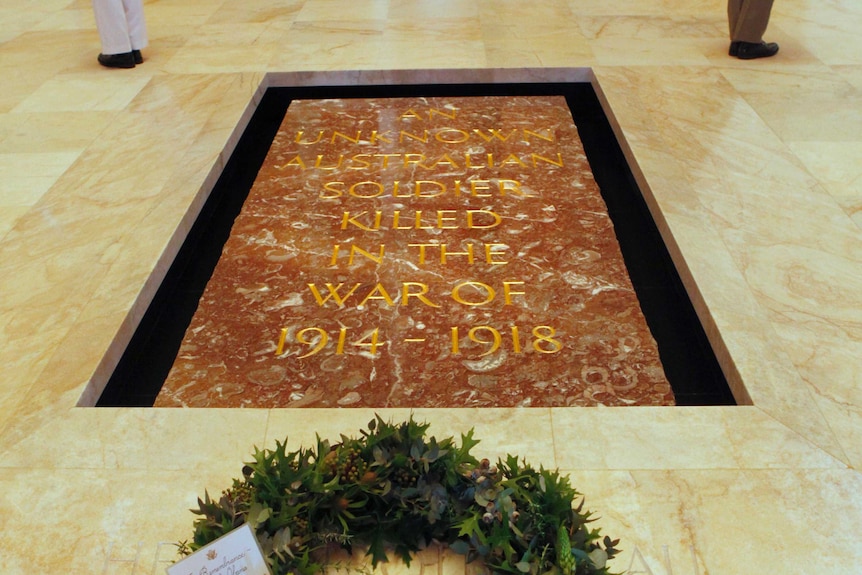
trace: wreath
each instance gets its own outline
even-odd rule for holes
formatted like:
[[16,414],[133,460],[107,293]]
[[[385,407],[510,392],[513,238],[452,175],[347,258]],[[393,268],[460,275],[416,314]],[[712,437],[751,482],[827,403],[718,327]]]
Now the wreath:
[[363,549],[375,567],[393,554],[409,565],[414,553],[436,542],[465,557],[468,562],[479,559],[490,574],[573,575],[610,574],[606,562],[619,552],[616,540],[600,535],[600,529],[589,529],[592,513],[583,509],[583,498],[557,470],[536,469],[511,454],[494,465],[487,459],[478,460],[469,453],[478,442],[471,431],[461,435],[460,446],[451,437],[440,440],[426,435],[430,424],[416,422],[411,415],[410,420],[395,424],[376,416],[358,438],[343,436],[334,445],[318,436],[316,448],[287,452],[286,442],[276,442],[275,450],[255,450],[253,460],[242,467],[242,476],[216,500],[207,493],[198,501],[193,540],[176,544],[184,557],[247,522],[254,531],[273,574],[310,575],[325,570],[324,549],[336,545],[348,550]]

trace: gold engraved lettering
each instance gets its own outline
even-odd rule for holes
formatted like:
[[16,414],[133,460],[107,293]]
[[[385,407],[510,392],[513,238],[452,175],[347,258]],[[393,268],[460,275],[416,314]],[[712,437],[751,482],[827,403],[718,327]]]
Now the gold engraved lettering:
[[[448,113],[436,108],[430,108],[428,111],[428,119],[432,120],[435,115],[444,117],[452,120],[456,119],[457,109],[453,109]],[[403,120],[409,119],[424,120],[424,117],[419,113],[411,109],[410,109],[398,116]]]
[[389,139],[389,131],[384,132],[383,134],[379,134],[377,130],[373,130],[370,139],[370,144],[375,144],[379,141],[387,143],[392,143],[392,139]]
[[534,131],[527,129],[523,129],[524,139],[525,142],[529,143],[529,136],[534,136],[540,139],[550,142],[554,142],[554,135],[549,128],[545,130],[546,134],[544,135]]
[[487,244],[486,242],[485,247],[486,262],[491,265],[505,265],[509,262],[505,261],[498,261],[493,259],[493,256],[502,253],[499,251],[495,251],[495,248],[506,248],[506,244],[493,243]]
[[393,189],[392,194],[394,198],[409,197],[410,195],[408,191],[408,193],[403,195],[399,193],[400,181],[397,180],[393,182]]
[[466,131],[455,128],[444,128],[435,133],[435,139],[440,142],[452,144],[463,143],[470,139],[470,134]]
[[503,283],[504,297],[505,305],[512,305],[511,296],[514,295],[526,295],[524,291],[515,291],[512,286],[518,285],[523,288],[524,282],[522,281],[504,281]]
[[[467,210],[467,227],[470,229],[491,229],[501,224],[502,218],[496,213],[486,210]],[[494,221],[491,223],[484,225],[476,224],[474,216],[481,214],[490,215]]]
[[419,247],[419,264],[423,266],[426,262],[426,254],[425,247],[437,247],[440,245],[431,243],[427,244],[411,244],[413,243],[409,244],[408,243],[408,247]]
[[[350,186],[349,191],[350,196],[358,198],[375,198],[381,196],[384,192],[384,187],[382,183],[373,181],[362,181]],[[370,186],[374,189],[369,193],[360,193],[359,188]]]
[[281,328],[278,342],[275,354],[277,356],[281,356],[284,352],[284,346],[287,334],[288,334],[288,328]]
[[461,184],[461,180],[455,180],[454,183],[454,192],[456,197],[460,197],[462,192]]
[[338,131],[334,131],[330,141],[332,144],[336,143],[336,138],[340,138],[351,142],[355,144],[359,144],[361,136],[361,131],[357,130],[355,138],[352,138],[346,134]]
[[377,283],[373,289],[366,296],[360,303],[359,306],[363,308],[368,301],[373,299],[385,301],[389,306],[395,306],[394,302],[381,283]]
[[[407,306],[411,297],[415,297],[425,304],[430,307],[440,307],[440,305],[434,303],[425,296],[429,289],[426,284],[415,282],[403,282],[402,287],[402,306]],[[420,288],[418,293],[411,292],[410,288],[415,286]]]
[[412,229],[411,224],[405,227],[399,225],[400,221],[400,210],[395,210],[393,213],[392,229],[404,230],[408,229]]
[[519,327],[514,325],[510,327],[511,329],[513,348],[514,353],[519,354],[523,351],[522,350],[520,339]]
[[463,162],[448,152],[431,159],[420,153],[361,153],[350,156],[342,154],[318,154],[311,164],[298,155],[283,164],[275,165],[275,169],[282,170],[293,167],[305,170],[309,168],[325,171],[331,171],[339,169],[360,170],[372,170],[385,169],[398,164],[405,168],[415,167],[424,170],[460,169],[462,168],[476,170],[487,168],[516,166],[525,169],[548,166],[563,167],[564,161],[560,152],[553,156],[545,156],[535,153],[528,155],[507,154],[503,160],[496,159],[493,153],[487,153],[484,157],[469,153],[463,153]]
[[523,197],[534,197],[523,191],[520,186],[520,182],[516,180],[500,179],[502,180],[498,180],[498,186],[501,196],[506,196],[508,191]]
[[[320,327],[312,327],[300,330],[296,335],[297,341],[302,344],[307,345],[312,348],[311,351],[297,357],[297,359],[302,359],[316,354],[322,350],[326,345],[328,341],[328,333]],[[305,337],[308,332],[315,334],[308,338]]]
[[295,140],[297,144],[305,145],[309,145],[319,143],[322,139],[324,134],[324,130],[320,130],[318,134],[316,139],[312,141],[303,141],[302,138],[305,131],[298,131]]
[[305,170],[307,165],[302,161],[301,157],[297,155],[289,161],[284,164],[280,165],[276,165],[275,168],[279,170],[283,170],[288,167],[294,166],[298,167],[303,170]]
[[[454,214],[457,212],[454,210],[438,210],[437,215],[437,227],[440,229],[457,229],[458,225],[445,225],[445,222],[450,222],[455,221],[455,216],[450,216],[447,214]],[[417,184],[417,193],[418,191],[418,182]]]
[[[479,281],[464,281],[454,286],[450,295],[454,301],[463,305],[474,307],[484,306],[495,300],[498,292],[491,286]],[[356,293],[364,284],[358,283],[349,288],[343,283],[325,283],[325,291],[321,291],[315,283],[307,283],[309,288],[320,308],[331,301],[341,308],[345,307],[351,298],[362,296]],[[426,296],[429,290],[428,284],[407,281],[401,283],[401,306],[408,306],[413,298],[430,307],[441,307]],[[371,287],[356,307],[363,307],[372,300],[380,300],[392,308],[397,304],[383,284],[378,282]],[[504,283],[505,305],[511,305],[511,295],[523,295],[524,292],[513,290],[512,286],[524,282],[513,281]],[[553,333],[541,338],[539,333],[534,333],[535,337],[548,341],[554,335]],[[439,244],[413,244],[425,247],[434,246],[446,248]],[[460,255],[469,255],[472,251],[468,252]],[[451,252],[447,255],[456,255]],[[367,290],[369,284],[365,284]]]
[[412,153],[404,154],[404,167],[407,168],[412,165],[416,165],[427,170],[429,168],[421,163],[425,160],[424,154]]
[[509,154],[503,161],[499,163],[499,166],[514,165],[519,167],[526,168],[527,166],[517,155],[513,154]]
[[465,158],[465,168],[471,168],[475,169],[478,168],[482,168],[485,166],[479,165],[474,165],[472,159],[472,155],[468,152],[464,154]]
[[389,153],[387,154],[374,154],[374,157],[378,158],[382,158],[382,168],[387,168],[389,163],[389,158],[397,158],[401,156],[401,154],[393,153]]
[[315,169],[328,170],[335,170],[341,167],[342,163],[344,159],[344,155],[340,153],[337,164],[333,166],[323,166],[323,155],[317,155],[314,167]]
[[[468,335],[469,339],[473,342],[488,346],[486,351],[478,356],[481,357],[495,353],[500,347],[502,340],[501,336],[498,330],[489,326],[475,326],[469,330]],[[485,333],[490,334],[491,338],[490,340],[479,336],[480,333]]]
[[369,168],[371,167],[371,162],[363,158],[369,158],[372,156],[369,154],[355,154],[350,160],[350,165],[348,165],[348,169],[355,170],[359,170]]
[[440,244],[440,261],[442,265],[446,265],[448,256],[467,256],[469,264],[474,264],[474,253],[472,244],[467,244],[467,252],[451,252],[447,251],[447,244]]
[[[454,210],[437,210],[432,218],[424,219],[422,210],[417,210],[412,214],[413,224],[407,224],[407,212],[400,210],[393,210],[389,229],[397,230],[422,229],[457,229],[461,228],[470,229],[492,229],[502,224],[502,217],[494,212],[487,210],[467,210],[463,212],[463,223],[459,225],[452,225],[458,212]],[[365,231],[378,231],[385,229],[382,210],[376,210],[371,217],[368,211],[362,211],[357,213],[348,211],[343,212],[340,229],[345,230],[353,227]]]
[[435,108],[431,108],[428,113],[429,119],[433,119],[435,115],[443,116],[448,119],[454,120],[456,119],[457,109],[451,109],[451,113],[449,114],[440,110]]
[[533,328],[532,333],[535,338],[532,344],[534,351],[547,354],[559,352],[562,348],[562,343],[553,337],[557,334],[555,328],[548,326],[537,326]]
[[408,110],[402,113],[399,117],[403,120],[408,119],[412,119],[423,120],[423,117],[412,109],[408,109]]
[[344,284],[340,283],[335,288],[331,283],[327,283],[326,286],[328,293],[325,297],[321,294],[314,283],[307,284],[315,298],[319,306],[323,307],[331,298],[340,307],[344,307],[344,302],[353,295],[354,292],[359,288],[361,284],[357,283],[342,297],[340,293],[341,289]]
[[[365,250],[351,243],[348,260],[348,265],[354,265],[354,254],[359,254],[376,263],[382,263],[384,257],[385,247],[384,243],[379,245],[379,255],[376,256]],[[333,261],[336,255],[337,254],[333,254]]]
[[531,155],[532,162],[534,167],[537,167],[539,159],[546,163],[554,165],[558,167],[563,167],[563,161],[562,156],[559,151],[557,154],[557,161],[554,161],[549,158],[533,153]]
[[475,197],[491,197],[491,194],[487,193],[478,193],[482,190],[489,190],[490,188],[488,180],[470,180],[471,190],[471,195]]
[[[431,198],[447,193],[447,186],[441,182],[426,180],[418,180],[415,184],[415,197],[424,197]],[[423,185],[428,186],[436,186],[437,190],[429,193],[423,193],[422,187]]]
[[503,142],[508,142],[508,139],[518,130],[512,129],[508,136],[504,136],[496,129],[489,129],[488,131],[491,135],[485,135],[480,129],[475,129],[472,131],[482,138],[485,142],[489,142],[495,138]]
[[352,225],[360,229],[367,231],[376,231],[380,229],[382,216],[382,212],[378,210],[379,211],[375,211],[374,222],[370,227],[360,222],[355,219],[366,215],[369,212],[362,212],[354,216],[350,216],[350,212],[343,212],[343,216],[342,220],[341,229],[344,230],[348,229],[348,225]]
[[433,229],[434,225],[430,225],[422,226],[422,211],[418,209],[415,213],[415,229]]
[[[340,283],[336,286],[330,283],[325,284],[327,292],[324,296],[314,283],[309,283],[308,285],[319,306],[323,306],[331,300],[340,307],[344,307],[350,298],[354,297],[355,293],[363,284],[357,283],[343,294],[344,284]],[[427,297],[429,286],[419,282],[401,282],[401,306],[408,306],[414,298],[425,305],[437,308],[441,306]],[[377,300],[385,302],[389,307],[394,307],[396,303],[382,283],[376,283],[359,303],[357,307],[365,306],[370,300]]]
[[428,143],[429,134],[428,130],[424,130],[421,136],[408,132],[401,130],[399,136],[399,143],[403,143],[405,139],[410,139],[415,141],[419,141],[423,143]]
[[[495,290],[490,286],[481,282],[466,281],[456,285],[452,292],[452,298],[457,302],[469,306],[480,306],[485,305],[494,299],[496,294]],[[462,289],[467,287],[472,288],[481,297],[485,298],[481,301],[467,301],[461,294]]]
[[[342,187],[345,185],[344,182],[338,181],[332,182],[326,182],[324,185],[324,191],[320,191],[319,198],[324,199],[332,199],[337,198],[342,196],[343,192],[337,187]],[[326,194],[327,191],[330,194]]]
[[432,163],[427,166],[427,168],[436,168],[442,165],[451,167],[458,170],[459,166],[448,154],[444,154]]

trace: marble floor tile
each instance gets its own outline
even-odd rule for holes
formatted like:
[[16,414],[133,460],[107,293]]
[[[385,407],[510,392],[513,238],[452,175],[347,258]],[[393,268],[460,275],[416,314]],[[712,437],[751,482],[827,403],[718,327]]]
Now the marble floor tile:
[[818,179],[832,197],[844,211],[862,229],[862,167],[857,160],[862,154],[862,144],[858,142],[848,142],[821,141],[819,142],[792,142],[789,147],[805,165],[811,174]]
[[227,159],[266,83],[458,82],[589,78],[594,86],[731,385],[741,406],[692,408],[379,410],[381,417],[427,419],[435,436],[458,436],[473,427],[480,442],[474,452],[493,458],[514,452],[535,464],[562,468],[597,513],[602,531],[623,540],[614,570],[635,573],[768,573],[845,575],[861,562],[862,381],[862,189],[859,157],[862,152],[862,4],[848,0],[776,2],[765,38],[782,44],[777,57],[745,62],[729,57],[724,0],[554,0],[527,5],[513,0],[358,0],[264,0],[247,4],[217,0],[164,0],[144,2],[150,40],[142,67],[107,71],[96,64],[99,45],[90,0],[3,0],[0,10],[0,485],[0,558],[5,573],[160,573],[167,561],[159,544],[190,537],[197,497],[224,489],[254,450],[288,437],[291,445],[358,432],[376,413],[372,410],[184,410],[88,408],[96,397]]
[[[597,522],[603,533],[627,542],[621,555],[614,562],[614,568],[633,573],[717,573],[751,569],[795,573],[824,572],[839,573],[858,563],[862,557],[854,538],[859,519],[858,499],[852,494],[861,487],[858,473],[850,470],[776,470],[772,471],[704,470],[656,472],[652,471],[585,471],[571,469],[572,484],[585,494],[585,508],[593,510],[600,518]],[[750,529],[754,517],[773,526],[769,532]],[[834,530],[823,528],[823,523],[837,520],[842,527]],[[841,502],[833,513],[826,510],[829,501]],[[825,550],[824,555],[811,555],[810,548]]]
[[0,201],[0,205],[7,206],[33,206],[78,157],[80,151],[49,153],[0,153],[0,178],[4,183],[4,193]]

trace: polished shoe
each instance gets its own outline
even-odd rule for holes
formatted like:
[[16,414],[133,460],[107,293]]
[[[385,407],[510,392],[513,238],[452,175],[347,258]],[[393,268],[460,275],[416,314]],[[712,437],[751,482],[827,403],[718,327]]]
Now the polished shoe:
[[778,44],[773,42],[769,43],[764,42],[756,43],[743,42],[740,41],[736,42],[732,42],[730,46],[729,55],[745,60],[769,57],[774,56],[779,50]]
[[137,64],[142,64],[143,62],[143,58],[140,50],[132,50],[132,54],[134,59],[134,63]]
[[111,68],[135,68],[135,59],[132,52],[116,54],[107,55],[105,54],[99,54],[98,61],[103,66]]

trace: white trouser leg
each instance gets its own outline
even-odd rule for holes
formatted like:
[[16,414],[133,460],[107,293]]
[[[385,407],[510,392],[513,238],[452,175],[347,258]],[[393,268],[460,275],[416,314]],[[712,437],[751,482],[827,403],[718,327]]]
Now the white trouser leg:
[[114,54],[127,53],[132,50],[129,35],[129,31],[122,0],[93,0],[93,8],[102,48],[102,53],[107,55]]
[[102,47],[102,53],[107,55],[114,54],[127,53],[134,49],[138,50],[147,46],[148,40],[143,11],[143,0],[93,0],[94,13]]
[[140,50],[148,45],[148,39],[146,26],[144,17],[143,0],[123,0],[131,48],[134,50]]

